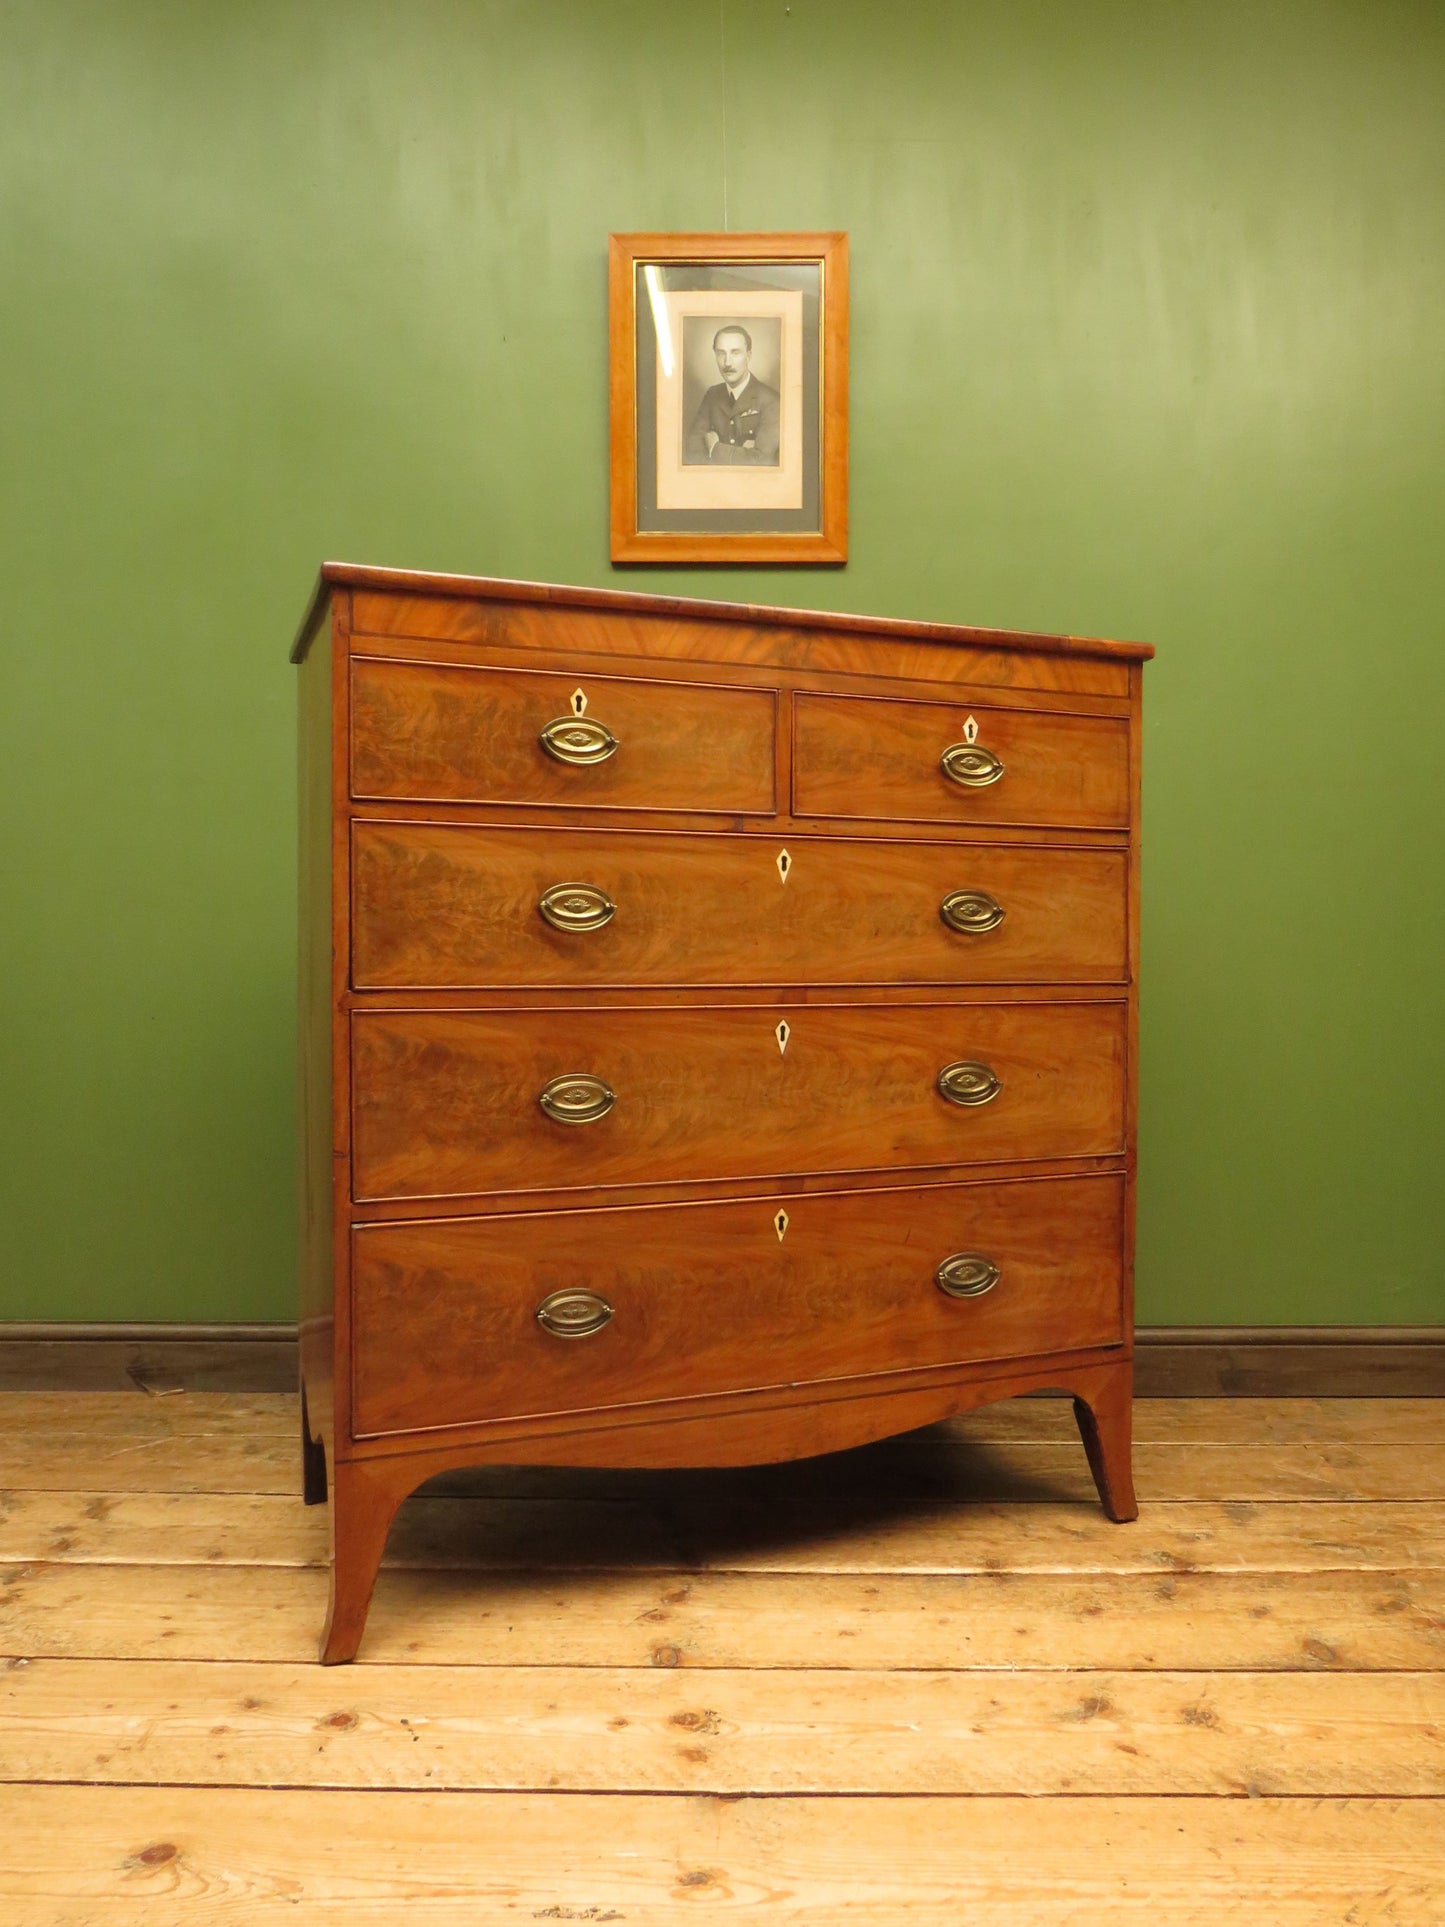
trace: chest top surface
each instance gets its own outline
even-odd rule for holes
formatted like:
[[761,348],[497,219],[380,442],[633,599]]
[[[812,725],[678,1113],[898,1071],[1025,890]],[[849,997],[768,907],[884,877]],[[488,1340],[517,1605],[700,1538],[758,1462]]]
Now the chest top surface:
[[[292,661],[302,660],[323,620],[333,589],[351,590],[362,616],[380,610],[382,597],[393,613],[417,621],[429,614],[433,623],[465,635],[470,627],[464,612],[466,604],[511,603],[543,610],[584,612],[657,626],[671,620],[723,626],[716,645],[727,653],[726,628],[824,631],[856,637],[1006,652],[1018,651],[1126,663],[1152,658],[1153,646],[1139,642],[787,608],[460,575],[399,570],[333,561],[323,563],[292,648]],[[433,605],[430,610],[404,608],[408,602]]]

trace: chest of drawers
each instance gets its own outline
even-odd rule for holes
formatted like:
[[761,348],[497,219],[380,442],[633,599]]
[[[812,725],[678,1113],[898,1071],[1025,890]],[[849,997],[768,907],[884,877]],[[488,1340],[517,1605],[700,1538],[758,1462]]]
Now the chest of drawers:
[[1140,681],[1146,647],[337,566],[325,566],[293,652],[300,665],[300,1015],[303,1470],[307,1502],[331,1502],[332,1588],[322,1659],[354,1657],[389,1526],[403,1497],[433,1474],[473,1463],[686,1466],[756,1463],[848,1447],[1031,1389],[1070,1391],[1105,1511],[1135,1517],[1130,1460]]

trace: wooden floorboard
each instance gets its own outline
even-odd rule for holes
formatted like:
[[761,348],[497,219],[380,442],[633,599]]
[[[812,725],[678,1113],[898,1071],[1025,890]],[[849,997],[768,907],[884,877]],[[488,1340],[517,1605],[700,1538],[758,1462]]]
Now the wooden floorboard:
[[976,1673],[968,1671],[822,1673],[810,1670],[499,1667],[462,1676],[451,1668],[372,1666],[342,1675],[323,1667],[207,1662],[38,1660],[0,1672],[0,1779],[11,1782],[602,1792],[1330,1795],[1408,1797],[1445,1794],[1445,1746],[1422,1747],[1422,1735],[1445,1729],[1445,1677],[1438,1673]]
[[[1434,1571],[1112,1574],[984,1574],[487,1573],[386,1569],[380,1577],[357,1664],[488,1666],[546,1664],[576,1667],[1061,1670],[1417,1670],[1445,1668],[1445,1573]],[[310,1662],[326,1606],[327,1578],[320,1568],[36,1564],[0,1568],[0,1656]]]
[[[1445,1442],[1445,1398],[1328,1397],[1138,1398],[1134,1407],[1135,1442],[1436,1444]],[[6,1452],[24,1441],[57,1431],[73,1444],[100,1434],[141,1446],[148,1441],[219,1433],[249,1444],[274,1435],[294,1442],[299,1426],[299,1401],[295,1394],[231,1394],[199,1392],[152,1398],[134,1390],[109,1392],[34,1391],[0,1394],[0,1443]],[[1039,1396],[1005,1400],[907,1436],[912,1439],[1075,1441],[1078,1433],[1069,1397]]]
[[[1095,1489],[1076,1434],[1069,1440],[1014,1440],[925,1435],[791,1464],[687,1474],[688,1497],[708,1503],[765,1496],[784,1504],[808,1503],[843,1481],[855,1496],[870,1491],[890,1501],[900,1488],[958,1501],[1005,1500],[1095,1502]],[[1445,1442],[1280,1442],[1262,1450],[1259,1443],[1142,1440],[1134,1448],[1135,1479],[1141,1501],[1219,1501],[1265,1499],[1445,1499]],[[7,1485],[32,1491],[245,1493],[300,1496],[297,1438],[287,1434],[245,1439],[223,1432],[133,1440],[116,1431],[72,1443],[63,1433],[31,1433],[1,1445]],[[664,1502],[683,1487],[677,1473],[663,1470],[485,1467],[449,1474],[428,1488],[434,1494],[552,1498],[613,1498]]]
[[1445,1804],[1437,1801],[1042,1797],[721,1799],[707,1796],[377,1793],[347,1791],[50,1787],[0,1803],[0,1827],[11,1837],[0,1885],[6,1927],[191,1927],[196,1920],[249,1927],[342,1926],[478,1927],[493,1920],[625,1921],[627,1927],[668,1927],[697,1918],[878,1927],[1102,1927],[1119,1919],[1190,1927],[1261,1921],[1276,1927],[1438,1923],[1445,1903]]
[[[1147,1503],[1138,1521],[1122,1527],[1105,1520],[1095,1501],[947,1503],[930,1496],[824,1490],[812,1505],[771,1503],[764,1497],[710,1502],[681,1480],[670,1501],[415,1496],[404,1503],[387,1546],[386,1564],[425,1569],[716,1570],[761,1572],[934,1572],[1149,1573],[1199,1571],[1438,1570],[1445,1562],[1445,1502]],[[0,1503],[0,1563],[317,1565],[328,1558],[325,1514],[283,1495],[10,1491]]]
[[434,1484],[402,1508],[356,1666],[321,1670],[313,1657],[325,1603],[326,1512],[300,1505],[293,1397],[22,1393],[0,1398],[0,1921],[7,1927],[276,1927],[479,1927],[492,1920],[608,1920],[646,1927],[699,1917],[871,1927],[1049,1927],[1108,1921],[1445,1924],[1445,1399],[1145,1400],[1137,1411],[1139,1521],[1115,1527],[1097,1509],[1067,1400],[1025,1399],[827,1461],[747,1471],[632,1475],[490,1469]]

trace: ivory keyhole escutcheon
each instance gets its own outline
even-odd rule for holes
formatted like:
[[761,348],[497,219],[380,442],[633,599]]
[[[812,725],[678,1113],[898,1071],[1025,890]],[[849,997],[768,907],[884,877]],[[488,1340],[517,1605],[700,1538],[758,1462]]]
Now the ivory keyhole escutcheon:
[[780,1208],[773,1220],[773,1224],[779,1243],[783,1241],[790,1223],[789,1217],[785,1210]]
[[570,701],[570,706],[573,714],[580,717],[585,714],[587,707],[587,698],[580,686],[572,694]]
[[784,848],[779,853],[776,859],[776,866],[782,883],[786,884],[793,862],[789,852]]
[[966,719],[963,728],[963,740],[970,745],[976,743],[978,735],[978,725],[974,717],[971,713]]
[[791,1034],[791,1030],[786,1020],[781,1020],[776,1027],[774,1033],[778,1046],[780,1054],[785,1054]]

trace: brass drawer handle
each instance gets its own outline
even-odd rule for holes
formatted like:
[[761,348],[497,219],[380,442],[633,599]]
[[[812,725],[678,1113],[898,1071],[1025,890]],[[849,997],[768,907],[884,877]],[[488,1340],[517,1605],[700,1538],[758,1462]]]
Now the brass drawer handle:
[[970,1107],[986,1104],[998,1095],[1002,1088],[1001,1081],[988,1065],[976,1061],[960,1060],[946,1066],[938,1075],[936,1089],[945,1099],[959,1106]]
[[619,746],[618,741],[606,726],[591,718],[567,715],[551,720],[540,732],[539,741],[544,751],[556,760],[573,766],[591,766],[604,762],[616,752]]
[[940,1290],[953,1298],[972,1298],[980,1296],[992,1289],[1001,1279],[1000,1269],[986,1255],[976,1252],[959,1252],[948,1257],[936,1268],[935,1281]]
[[603,1329],[613,1316],[613,1307],[597,1293],[583,1289],[564,1289],[549,1294],[537,1308],[536,1319],[543,1329],[558,1338],[573,1339],[589,1336]]
[[614,1106],[615,1094],[605,1081],[591,1074],[571,1073],[552,1078],[540,1092],[538,1102],[546,1115],[556,1122],[573,1125],[586,1124],[604,1117]]
[[538,908],[543,920],[554,929],[564,932],[586,932],[602,928],[613,918],[616,908],[615,903],[600,889],[587,883],[567,882],[550,886],[539,899]]
[[1006,913],[1002,905],[988,893],[977,890],[958,890],[947,894],[940,906],[940,918],[948,928],[964,934],[981,934],[997,928],[1003,921]]
[[943,751],[940,761],[940,766],[944,774],[959,785],[967,787],[984,787],[998,781],[1005,772],[1005,766],[997,755],[983,746],[966,740],[952,744]]

